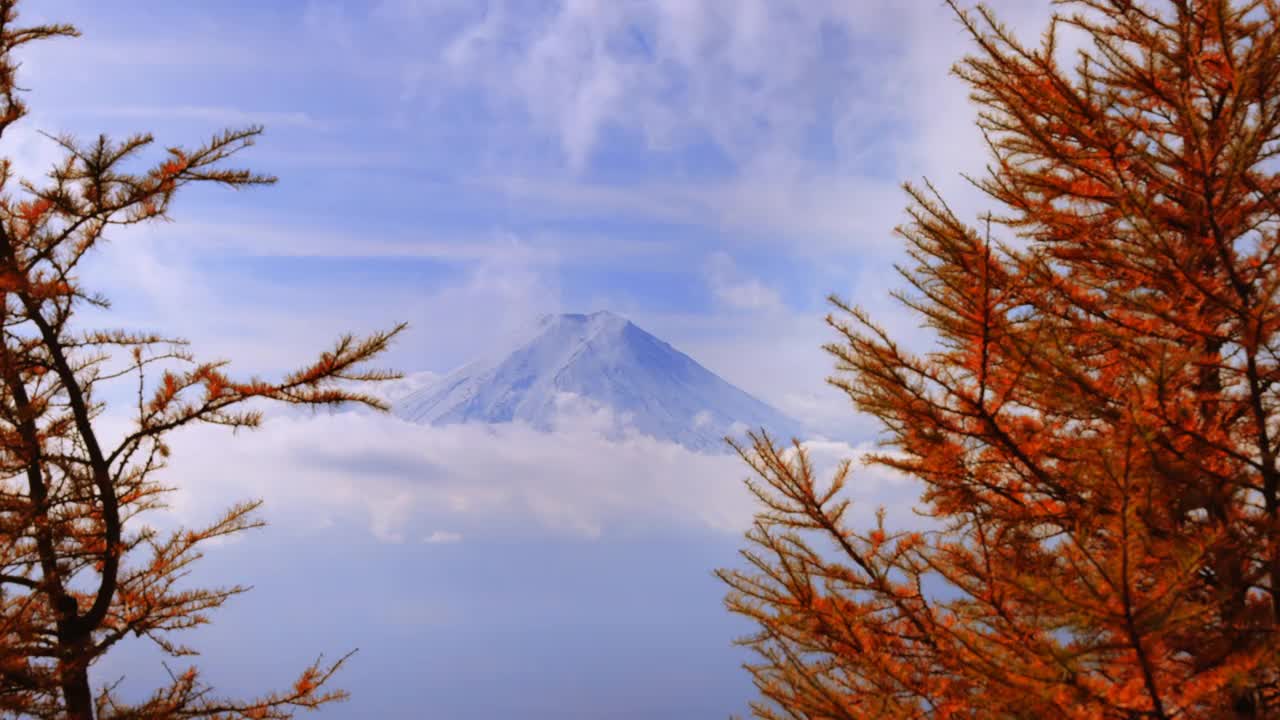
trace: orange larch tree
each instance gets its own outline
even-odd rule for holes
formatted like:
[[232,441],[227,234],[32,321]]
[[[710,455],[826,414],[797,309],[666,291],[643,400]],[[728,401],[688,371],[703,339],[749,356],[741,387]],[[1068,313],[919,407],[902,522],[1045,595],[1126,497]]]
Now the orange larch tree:
[[[821,480],[804,451],[759,435],[739,450],[758,476],[750,484],[764,505],[749,535],[748,568],[719,572],[731,588],[727,605],[759,626],[744,640],[761,658],[749,666],[762,696],[753,709],[760,718],[1280,718],[1280,213],[1280,4],[1273,0],[1067,0],[1038,45],[1021,44],[987,9],[953,9],[977,48],[953,70],[970,87],[992,158],[987,174],[972,180],[993,202],[992,216],[973,227],[958,218],[930,186],[908,186],[910,221],[899,229],[913,261],[899,268],[908,285],[897,297],[933,330],[934,347],[913,354],[862,310],[837,299],[829,322],[842,337],[827,348],[838,360],[834,383],[883,426],[887,448],[871,461],[920,480],[927,532],[851,527],[846,520],[848,466]],[[1069,25],[1089,40],[1069,64],[1059,64],[1058,35]]]
[[[113,229],[164,220],[175,192],[196,182],[237,188],[272,183],[274,178],[225,166],[228,158],[252,144],[260,127],[218,134],[206,144],[190,149],[172,148],[151,169],[136,174],[125,169],[153,144],[148,134],[117,142],[101,137],[85,145],[69,137],[54,139],[66,154],[42,182],[14,179],[9,161],[0,159],[0,715],[89,720],[96,718],[284,718],[345,696],[325,685],[341,662],[312,664],[286,691],[244,701],[217,698],[192,666],[141,703],[127,704],[108,688],[90,685],[90,667],[125,636],[148,637],[174,656],[193,654],[169,635],[205,623],[211,611],[245,588],[194,589],[181,582],[207,541],[258,526],[255,501],[234,506],[205,527],[162,533],[145,523],[144,514],[162,507],[167,488],[155,478],[169,452],[163,438],[180,427],[203,422],[238,428],[256,426],[262,417],[251,401],[273,401],[313,406],[358,403],[383,409],[380,400],[353,390],[350,383],[394,378],[394,374],[365,368],[403,326],[362,339],[345,337],[313,363],[275,382],[229,378],[223,362],[196,362],[178,340],[154,334],[78,328],[75,311],[86,304],[106,309],[107,300],[82,288],[77,272],[81,260]],[[31,41],[78,34],[69,25],[18,26],[15,0],[0,0],[0,136],[26,113],[15,80],[15,50]],[[133,383],[137,393],[136,421],[118,442],[105,439],[98,421],[105,406],[94,392],[114,381]]]

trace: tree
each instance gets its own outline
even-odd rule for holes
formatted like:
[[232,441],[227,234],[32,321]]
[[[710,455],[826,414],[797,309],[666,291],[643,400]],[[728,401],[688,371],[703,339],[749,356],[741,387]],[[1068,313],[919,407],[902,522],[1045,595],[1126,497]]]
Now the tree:
[[[203,422],[250,429],[259,423],[261,400],[315,406],[355,403],[386,409],[378,399],[350,389],[350,382],[386,380],[396,375],[364,368],[404,326],[361,339],[344,337],[318,360],[278,381],[231,379],[223,362],[196,362],[178,339],[121,330],[83,330],[75,322],[78,307],[109,307],[105,299],[83,288],[76,272],[80,262],[112,229],[164,220],[175,193],[189,185],[203,183],[239,188],[272,183],[275,178],[225,166],[228,159],[253,143],[262,128],[227,131],[194,149],[170,148],[162,160],[141,174],[126,170],[153,144],[151,135],[138,135],[117,143],[102,137],[86,144],[69,137],[54,138],[66,154],[42,183],[14,179],[8,159],[0,164],[0,479],[0,715],[51,718],[283,718],[345,696],[324,686],[341,662],[308,666],[291,689],[244,702],[215,697],[192,666],[139,705],[128,706],[107,687],[95,692],[88,677],[92,664],[128,635],[148,637],[174,656],[193,654],[169,635],[207,622],[209,612],[246,588],[189,589],[182,581],[207,541],[257,527],[256,501],[235,505],[206,527],[162,534],[144,522],[146,513],[161,508],[168,488],[155,477],[169,453],[164,438],[177,428]],[[26,113],[15,80],[15,49],[37,40],[78,35],[71,25],[17,26],[16,0],[0,0],[0,136]],[[96,422],[105,408],[94,391],[112,381],[129,381],[137,390],[136,423],[117,444],[108,444]],[[113,349],[125,358],[113,366]]]
[[[750,484],[764,506],[749,533],[748,568],[718,573],[731,587],[727,605],[759,626],[744,642],[760,656],[749,667],[762,697],[753,710],[761,718],[1264,718],[1280,714],[1280,466],[1280,160],[1280,4],[1272,0],[1067,0],[1037,46],[1022,45],[987,9],[954,10],[977,49],[953,70],[971,89],[992,160],[987,173],[972,180],[999,210],[974,228],[958,218],[931,186],[907,186],[910,220],[899,229],[912,261],[898,269],[909,285],[897,295],[934,333],[931,352],[912,353],[861,309],[834,297],[836,385],[882,424],[886,446],[871,461],[921,481],[927,532],[852,527],[846,520],[848,464],[823,481],[800,444],[784,447],[762,433],[737,449],[756,473]],[[1057,61],[1059,29],[1072,27],[1089,41],[1069,67]]]

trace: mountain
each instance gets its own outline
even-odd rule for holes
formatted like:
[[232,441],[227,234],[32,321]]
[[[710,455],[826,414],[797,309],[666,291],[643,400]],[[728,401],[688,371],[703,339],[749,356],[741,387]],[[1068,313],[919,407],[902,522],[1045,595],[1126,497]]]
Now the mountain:
[[594,405],[607,407],[638,432],[700,451],[723,451],[725,434],[740,435],[748,428],[764,427],[783,439],[804,434],[801,424],[717,376],[686,355],[622,317],[609,312],[545,316],[513,351],[495,358],[472,363],[402,397],[393,407],[401,418],[424,424],[525,422],[539,429],[550,430],[567,397],[575,396]]

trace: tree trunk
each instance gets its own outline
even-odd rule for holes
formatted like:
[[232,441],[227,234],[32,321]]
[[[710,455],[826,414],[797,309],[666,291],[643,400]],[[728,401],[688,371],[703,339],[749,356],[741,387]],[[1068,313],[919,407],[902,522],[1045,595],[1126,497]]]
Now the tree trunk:
[[60,683],[65,705],[67,720],[94,720],[93,699],[89,681],[87,664],[85,660],[86,656],[83,652],[76,652],[81,643],[77,643],[72,646],[71,658],[60,661],[59,666]]

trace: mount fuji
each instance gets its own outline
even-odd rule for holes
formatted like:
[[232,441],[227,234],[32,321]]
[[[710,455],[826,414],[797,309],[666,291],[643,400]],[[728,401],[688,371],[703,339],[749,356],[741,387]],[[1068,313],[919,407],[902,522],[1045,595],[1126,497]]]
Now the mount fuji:
[[781,440],[804,435],[803,425],[714,374],[685,354],[618,315],[603,311],[590,314],[545,315],[508,353],[472,363],[402,396],[392,407],[401,418],[423,424],[523,422],[539,430],[551,430],[567,399],[577,398],[592,406],[609,408],[618,422],[611,432],[617,436],[627,429],[703,452],[727,451],[723,437],[762,427]]

